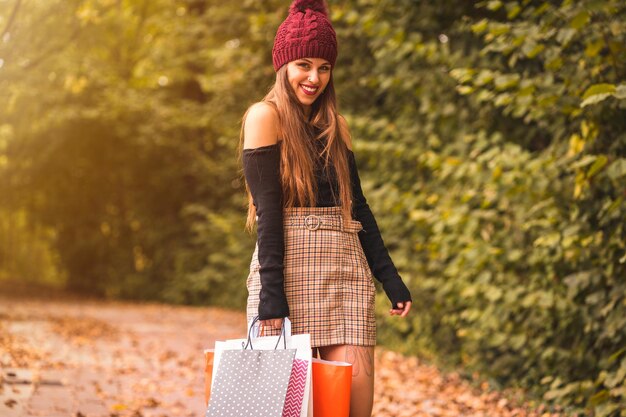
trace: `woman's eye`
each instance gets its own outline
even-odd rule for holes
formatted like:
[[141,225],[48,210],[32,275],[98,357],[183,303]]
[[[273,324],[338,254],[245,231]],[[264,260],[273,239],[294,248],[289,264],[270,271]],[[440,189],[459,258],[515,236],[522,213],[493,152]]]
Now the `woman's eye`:
[[303,68],[308,68],[308,64],[306,63],[300,63],[297,65]]

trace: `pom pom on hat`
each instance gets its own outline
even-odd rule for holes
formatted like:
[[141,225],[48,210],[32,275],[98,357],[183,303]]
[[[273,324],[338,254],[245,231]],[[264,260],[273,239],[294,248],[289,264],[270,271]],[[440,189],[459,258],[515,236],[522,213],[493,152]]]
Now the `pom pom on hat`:
[[306,9],[310,9],[318,12],[328,16],[328,9],[324,1],[325,0],[294,0],[289,9],[290,14],[298,12],[305,12]]
[[327,59],[333,67],[336,61],[337,53],[337,45],[336,34],[328,17],[328,10],[324,0],[293,0],[289,10],[289,14],[279,27],[277,31],[272,52],[273,64],[276,71],[285,64],[291,61],[306,57]]

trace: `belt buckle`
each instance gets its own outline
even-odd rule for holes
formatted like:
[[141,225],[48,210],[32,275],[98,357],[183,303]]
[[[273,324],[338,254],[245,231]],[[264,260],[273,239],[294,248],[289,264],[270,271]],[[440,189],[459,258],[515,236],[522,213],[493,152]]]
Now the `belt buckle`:
[[316,215],[309,215],[305,217],[304,222],[304,226],[309,230],[313,231],[319,229],[322,223],[322,218]]

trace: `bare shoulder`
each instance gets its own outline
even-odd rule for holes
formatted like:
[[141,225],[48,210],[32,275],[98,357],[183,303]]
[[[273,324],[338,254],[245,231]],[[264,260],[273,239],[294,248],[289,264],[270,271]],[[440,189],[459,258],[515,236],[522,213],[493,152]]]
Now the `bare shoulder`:
[[342,139],[343,139],[348,149],[352,150],[352,141],[350,132],[348,124],[344,117],[342,115],[338,115],[338,119],[339,127]]
[[279,120],[277,110],[271,105],[264,102],[259,102],[252,105],[246,113],[244,120],[244,149],[251,149],[263,146],[272,145],[278,143]]

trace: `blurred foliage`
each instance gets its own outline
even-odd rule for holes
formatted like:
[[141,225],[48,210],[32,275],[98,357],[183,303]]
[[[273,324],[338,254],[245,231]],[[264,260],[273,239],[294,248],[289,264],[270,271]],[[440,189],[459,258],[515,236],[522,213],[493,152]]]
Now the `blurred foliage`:
[[54,240],[54,230],[29,221],[27,213],[23,212],[7,212],[0,209],[0,266],[0,282],[21,282],[27,285],[39,284],[45,288],[63,288],[65,284],[65,275],[59,263],[58,254],[51,245]]
[[[341,50],[335,75],[341,109],[350,123],[366,193],[397,265],[415,296],[411,320],[385,319],[386,299],[378,296],[381,343],[487,375],[503,385],[520,385],[575,412],[600,416],[626,416],[626,202],[626,5],[619,0],[442,2],[402,0],[351,0],[329,3]],[[261,98],[274,81],[270,53],[275,29],[287,13],[288,2],[247,0],[234,4],[212,0],[75,0],[36,2],[1,0],[0,7],[0,183],[2,234],[25,236],[26,227],[13,220],[22,215],[46,233],[22,240],[54,249],[69,289],[100,295],[240,307],[245,304],[245,276],[255,239],[243,232],[245,209],[237,149],[240,119],[247,106]],[[34,257],[24,279],[50,279],[54,255]],[[0,258],[6,254],[14,241],[3,238]]]

